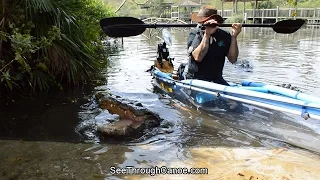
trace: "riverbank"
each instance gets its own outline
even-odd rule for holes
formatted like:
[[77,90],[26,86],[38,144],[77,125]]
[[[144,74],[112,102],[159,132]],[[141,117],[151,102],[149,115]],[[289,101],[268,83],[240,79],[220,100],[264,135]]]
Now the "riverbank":
[[[4,180],[15,179],[114,179],[155,179],[195,179],[254,179],[306,179],[315,180],[320,178],[320,156],[304,151],[292,149],[291,150],[278,148],[252,148],[208,147],[187,147],[182,150],[177,146],[173,144],[159,143],[131,146],[114,145],[100,144],[100,145],[76,143],[43,142],[27,141],[5,141],[1,140],[0,143],[0,178]],[[147,174],[143,175],[113,175],[110,171],[110,166],[120,167],[133,166],[136,168],[141,168],[145,167],[152,168],[156,166],[160,167],[165,166],[170,168],[187,167],[208,168],[208,174],[190,175],[159,175],[151,176]]]

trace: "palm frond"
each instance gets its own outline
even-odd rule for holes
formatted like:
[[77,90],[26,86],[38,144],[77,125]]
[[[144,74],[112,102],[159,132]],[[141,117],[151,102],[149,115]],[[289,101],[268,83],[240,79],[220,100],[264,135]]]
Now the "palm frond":
[[56,26],[61,29],[62,29],[67,32],[66,30],[68,30],[68,34],[72,34],[72,29],[76,29],[77,27],[76,22],[75,24],[75,19],[73,16],[69,15],[53,0],[26,0],[26,21],[30,21],[30,20],[34,23],[35,27],[33,30],[34,31],[33,35],[37,37],[43,36],[48,30],[51,26]]
[[55,11],[54,2],[55,1],[49,0],[26,0],[26,4],[27,6],[30,10],[34,10],[33,13],[38,12],[53,12]]
[[32,90],[35,92],[38,90],[43,91],[50,89],[51,87],[55,85],[55,81],[54,78],[47,73],[42,71],[43,70],[35,69],[32,72],[33,75],[31,79]]
[[98,68],[98,65],[93,57],[89,55],[88,50],[84,43],[79,42],[75,42],[67,36],[63,35],[61,41],[55,43],[50,47],[46,49],[48,60],[47,64],[48,68],[53,75],[59,76],[61,80],[66,77],[68,83],[77,84],[78,81],[83,81],[86,79],[90,79],[90,74],[96,72]]
[[[17,51],[24,59],[23,63],[12,63],[10,70],[14,74],[21,74],[22,78],[16,79],[22,87],[44,90],[55,85],[64,83],[76,85],[91,79],[98,72],[100,63],[99,58],[103,49],[100,40],[103,34],[99,26],[99,19],[113,15],[111,14],[100,0],[11,0],[9,1],[5,0],[6,4],[6,19],[0,18],[1,25],[6,27],[1,30],[11,35],[15,32],[32,37],[29,43],[31,48],[24,48],[25,51],[18,51],[12,47],[12,41],[3,41],[0,46],[1,51],[0,56],[5,53],[7,58],[1,58],[6,63],[10,62],[14,58]],[[28,73],[21,68],[21,64],[30,66],[30,72]],[[53,33],[51,30],[54,25],[54,29],[58,27],[59,31]],[[18,40],[23,43],[23,37]],[[48,37],[54,37],[48,40]],[[60,34],[55,36],[55,33]]]

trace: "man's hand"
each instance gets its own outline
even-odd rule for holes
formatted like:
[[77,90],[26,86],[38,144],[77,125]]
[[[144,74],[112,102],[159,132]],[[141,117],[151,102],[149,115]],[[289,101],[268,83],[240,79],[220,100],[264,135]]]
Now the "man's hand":
[[[208,37],[211,35],[215,33],[218,28],[218,26],[214,27],[211,27],[207,26],[205,30],[205,31],[204,35]],[[213,24],[218,24],[216,20],[212,19],[209,20],[204,23],[204,25]]]
[[227,56],[229,60],[231,63],[235,63],[237,60],[239,53],[237,42],[237,37],[240,32],[241,32],[242,24],[238,23],[233,23],[232,26],[232,32],[231,37],[232,35],[231,42],[231,43],[228,54]]
[[241,23],[233,23],[232,26],[232,36],[236,38],[241,31],[242,25]]

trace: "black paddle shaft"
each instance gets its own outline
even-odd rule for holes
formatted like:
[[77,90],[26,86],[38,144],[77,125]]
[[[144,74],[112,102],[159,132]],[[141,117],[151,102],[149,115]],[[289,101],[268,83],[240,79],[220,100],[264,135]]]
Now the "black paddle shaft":
[[[160,24],[157,23],[153,24],[121,24],[111,25],[106,27],[107,29],[114,28],[119,28],[117,29],[126,28],[162,28],[179,27],[195,27],[199,24]],[[242,24],[242,27],[271,27],[276,26],[273,24]],[[232,24],[210,24],[206,25],[201,25],[204,27],[217,27],[215,26],[224,27],[232,27]],[[126,26],[128,27],[123,27]]]
[[[142,21],[136,18],[130,17],[110,17],[112,18],[107,18],[100,20],[101,27],[106,34],[111,37],[126,37],[135,36],[141,34],[148,28],[153,28],[184,27],[195,27],[199,24],[146,24]],[[278,33],[282,33],[286,34],[293,33],[303,26],[307,22],[302,19],[289,19],[287,20],[283,20],[278,22],[274,24],[242,24],[242,27],[272,27],[274,31]],[[210,26],[228,27],[232,27],[232,24],[210,24]],[[202,26],[208,26],[207,24]]]

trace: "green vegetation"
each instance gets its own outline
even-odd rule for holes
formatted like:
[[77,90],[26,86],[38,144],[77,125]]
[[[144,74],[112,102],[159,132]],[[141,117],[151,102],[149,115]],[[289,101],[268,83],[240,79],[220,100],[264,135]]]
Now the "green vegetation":
[[[111,6],[114,10],[118,17],[119,16],[126,16],[139,17],[140,14],[142,14],[143,10],[141,9],[139,5],[135,4],[134,1],[130,0],[127,0],[119,10],[119,8],[122,2],[121,0],[121,2],[117,0],[106,0],[107,5]],[[142,0],[144,1],[146,0]]]
[[101,0],[27,0],[23,1],[19,0],[2,0],[0,11],[0,84],[0,93],[9,90],[34,91],[32,92],[48,90],[55,87],[60,89],[64,87],[79,85],[88,82],[97,75],[102,57],[100,53],[102,49],[101,39],[104,36],[99,25],[99,19],[114,15],[111,8],[106,6]]
[[[278,6],[281,8],[292,8],[296,6],[298,8],[311,8],[320,7],[320,0],[300,0],[296,1],[292,0],[270,0],[266,1],[259,1],[257,7],[257,8],[262,9],[262,8],[266,9],[269,8],[275,8]],[[214,6],[218,9],[222,9],[222,5],[221,0],[212,0],[210,4]],[[223,4],[223,8],[226,10],[231,10],[233,7],[233,3],[231,2],[224,2]],[[245,4],[245,8],[247,9],[251,9],[255,7],[255,1],[250,1],[252,2],[247,1]],[[242,2],[238,2],[238,9],[241,10],[244,8],[244,3]]]
[[225,20],[225,23],[243,23],[244,19],[243,14],[233,14],[231,17]]
[[[180,1],[178,0],[148,0],[150,1],[144,0],[127,0],[123,6],[120,5],[122,5],[123,1],[113,0],[106,0],[106,3],[111,6],[115,9],[117,9],[121,6],[121,8],[116,12],[117,16],[128,16],[140,18],[141,17],[152,17],[150,16],[157,17],[163,17],[165,8],[165,4],[169,2],[173,2],[175,3]],[[170,12],[170,8],[166,10]]]
[[[117,16],[127,16],[140,17],[145,15],[152,16],[159,16],[164,12],[164,7],[160,5],[167,2],[177,3],[181,0],[150,0],[144,5],[140,5],[145,3],[148,0],[127,0],[117,13]],[[320,0],[300,0],[296,1],[292,0],[269,0],[265,1],[259,1],[256,7],[260,9],[275,8],[278,6],[281,8],[295,8],[293,7],[309,8],[320,7]],[[221,0],[202,0],[202,4],[209,4],[215,7],[221,11],[222,5]],[[118,9],[123,2],[124,1],[112,0],[106,0],[107,3],[116,9]],[[224,10],[229,10],[233,9],[233,2],[224,2],[223,5]],[[245,9],[251,9],[255,7],[255,1],[247,1],[245,4]],[[239,1],[238,4],[238,10],[243,10],[244,6],[244,3]],[[141,8],[143,7],[150,7],[148,8]],[[196,0],[195,2],[200,2]]]

